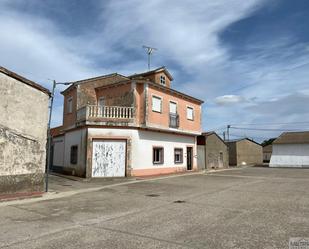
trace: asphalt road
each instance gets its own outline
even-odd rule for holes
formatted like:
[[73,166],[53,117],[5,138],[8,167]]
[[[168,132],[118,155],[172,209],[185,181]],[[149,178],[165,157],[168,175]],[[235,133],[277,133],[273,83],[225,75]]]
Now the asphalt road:
[[0,248],[126,248],[252,248],[288,248],[288,241],[290,237],[309,237],[309,169],[287,169],[247,168],[245,169],[224,171],[210,174],[189,175],[157,180],[144,181],[106,188],[98,191],[91,191],[61,198],[28,203],[12,204],[8,206],[0,206]]

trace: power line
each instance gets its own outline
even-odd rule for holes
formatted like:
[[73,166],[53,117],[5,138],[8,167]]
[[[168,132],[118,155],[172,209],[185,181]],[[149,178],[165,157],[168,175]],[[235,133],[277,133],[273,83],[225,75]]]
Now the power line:
[[242,127],[238,127],[230,126],[231,129],[244,130],[260,131],[301,131],[304,129],[279,129],[263,128],[258,128]]
[[254,123],[240,124],[241,123],[237,124],[230,124],[233,125],[279,125],[294,124],[309,124],[309,121],[304,121],[302,122],[295,122],[279,123]]

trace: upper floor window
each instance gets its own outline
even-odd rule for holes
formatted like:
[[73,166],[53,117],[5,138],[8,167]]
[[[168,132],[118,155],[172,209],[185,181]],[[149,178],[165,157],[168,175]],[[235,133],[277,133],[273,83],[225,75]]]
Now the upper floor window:
[[73,100],[71,96],[69,99],[68,97],[67,104],[67,113],[72,113],[73,104]]
[[156,112],[160,112],[161,114],[162,110],[162,98],[156,96],[152,96],[152,111]]
[[166,84],[166,79],[164,75],[161,75],[160,78],[160,84],[165,86]]
[[189,120],[193,120],[194,118],[194,109],[191,107],[187,107],[187,119]]
[[170,106],[169,104],[170,108],[170,113],[173,114],[177,114],[177,103],[176,103],[172,101],[170,101]]
[[98,101],[98,105],[101,106],[105,106],[105,101],[104,97],[100,97]]

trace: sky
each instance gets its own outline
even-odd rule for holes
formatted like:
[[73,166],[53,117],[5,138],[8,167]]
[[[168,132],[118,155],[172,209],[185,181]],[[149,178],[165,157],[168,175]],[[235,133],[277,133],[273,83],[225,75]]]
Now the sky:
[[[0,0],[0,65],[39,83],[51,90],[52,80],[60,82],[73,81],[115,72],[127,75],[147,71],[147,56],[141,45],[149,45],[157,48],[152,58],[152,68],[166,66],[173,76],[172,88],[206,101],[203,106],[203,131],[215,130],[221,136],[227,125],[231,125],[230,138],[248,137],[258,141],[277,136],[283,131],[294,130],[309,130],[309,0],[292,1],[288,0],[171,0],[125,0],[110,1],[106,0],[44,0]],[[57,86],[52,122],[52,126],[62,125],[63,98],[60,92],[65,87]]]

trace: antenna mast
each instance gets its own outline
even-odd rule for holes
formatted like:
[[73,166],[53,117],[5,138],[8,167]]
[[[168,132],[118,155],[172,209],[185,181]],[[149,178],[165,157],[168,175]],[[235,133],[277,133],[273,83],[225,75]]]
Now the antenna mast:
[[156,48],[148,46],[143,45],[143,48],[147,50],[146,51],[148,55],[148,70],[150,70],[150,68],[151,56],[154,51],[157,50]]

